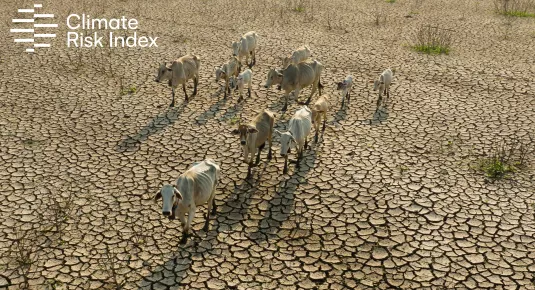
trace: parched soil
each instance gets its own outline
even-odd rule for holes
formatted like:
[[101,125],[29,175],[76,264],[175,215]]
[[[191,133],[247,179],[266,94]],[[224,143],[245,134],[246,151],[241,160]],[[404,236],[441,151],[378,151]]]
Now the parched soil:
[[[17,10],[34,4],[28,0],[2,4],[0,28],[0,288],[17,289],[27,279],[31,289],[117,289],[296,289],[535,289],[535,203],[534,156],[528,156],[525,165],[501,180],[491,180],[473,166],[503,140],[525,140],[535,133],[534,63],[535,29],[533,18],[508,18],[495,13],[492,1],[435,0],[359,1],[164,0],[78,1],[43,1],[43,11],[56,14],[55,21],[60,23],[50,49],[38,49],[35,54],[24,53],[23,44],[13,42],[11,19],[17,17]],[[286,114],[282,114],[282,92],[263,88],[268,70],[280,66],[280,58],[306,43],[325,68],[322,82],[332,104],[324,134],[306,151],[300,168],[290,167],[289,174],[283,175],[278,134],[274,138],[274,159],[268,162],[265,149],[259,166],[253,169],[253,178],[246,179],[247,167],[242,160],[238,138],[231,133],[241,119],[245,123],[266,107],[277,113],[276,129],[284,131],[291,116],[301,106],[292,98]],[[172,182],[193,163],[205,158],[214,158],[223,170],[216,197],[217,211],[207,232],[202,230],[206,207],[200,207],[192,224],[196,235],[181,246],[181,223],[163,218],[160,204],[151,199],[163,184]],[[140,20],[138,33],[158,37],[158,48],[136,49],[67,49],[65,18],[71,13],[110,18],[124,16]],[[261,35],[252,96],[239,105],[236,93],[224,101],[221,85],[214,82],[214,70],[231,57],[230,44],[251,29]],[[168,86],[153,81],[159,64],[192,52],[201,58],[199,93],[186,104],[181,89],[177,90],[177,107],[168,108],[172,96]],[[411,51],[412,35],[425,24],[450,30],[454,41],[449,55],[425,55]],[[397,71],[387,106],[374,113],[377,94],[368,83],[389,66]],[[341,109],[336,84],[352,73],[355,83],[349,108]],[[304,100],[311,91],[305,88],[299,99]]]

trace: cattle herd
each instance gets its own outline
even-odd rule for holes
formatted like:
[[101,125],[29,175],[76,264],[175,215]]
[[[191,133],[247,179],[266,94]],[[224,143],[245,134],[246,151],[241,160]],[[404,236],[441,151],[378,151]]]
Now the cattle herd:
[[[311,86],[311,92],[303,107],[296,111],[290,120],[286,132],[274,131],[275,117],[274,113],[266,109],[258,113],[252,121],[246,124],[239,123],[233,133],[240,136],[240,142],[243,152],[244,162],[248,164],[248,177],[250,177],[252,167],[259,163],[261,152],[268,142],[268,160],[272,159],[272,137],[274,132],[280,135],[280,154],[284,159],[284,174],[288,172],[288,155],[291,151],[291,147],[295,146],[297,153],[296,167],[299,167],[300,161],[308,144],[308,137],[314,125],[316,142],[318,142],[318,134],[321,123],[324,132],[327,113],[330,106],[328,97],[322,94],[321,74],[324,68],[320,61],[308,59],[313,56],[310,48],[306,45],[297,49],[287,56],[282,58],[282,68],[269,70],[265,88],[277,85],[279,90],[284,91],[285,103],[281,111],[286,111],[291,91],[297,101],[301,89]],[[191,230],[191,223],[195,215],[196,207],[207,204],[204,229],[208,231],[210,215],[216,213],[215,193],[218,182],[220,169],[216,161],[209,159],[200,162],[196,162],[185,172],[179,176],[175,184],[166,184],[156,193],[154,200],[162,199],[162,213],[170,219],[178,217],[182,224],[183,232],[181,243],[185,243]],[[256,54],[258,50],[258,35],[252,31],[243,35],[239,41],[232,43],[232,56],[226,63],[215,69],[215,81],[225,80],[224,99],[230,94],[232,89],[239,90],[239,102],[243,101],[243,87],[247,84],[249,99],[251,95],[251,86],[253,75],[252,67],[256,64]],[[155,82],[167,81],[172,90],[172,101],[169,107],[175,107],[175,89],[181,84],[187,102],[186,82],[192,79],[194,84],[193,97],[197,92],[199,78],[200,60],[197,56],[190,54],[179,58],[170,64],[160,64]],[[387,68],[376,80],[370,81],[379,92],[376,111],[384,104],[383,95],[388,99],[394,72]],[[341,91],[341,107],[349,105],[353,78],[350,74],[342,81],[337,83],[337,90]],[[320,96],[309,109],[308,105],[317,90]],[[241,72],[242,62],[244,56],[248,68]],[[253,158],[256,153],[256,159],[253,164]]]

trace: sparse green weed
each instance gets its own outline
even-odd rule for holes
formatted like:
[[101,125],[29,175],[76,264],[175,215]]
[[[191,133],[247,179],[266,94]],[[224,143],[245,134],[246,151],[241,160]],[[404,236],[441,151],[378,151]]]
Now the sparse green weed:
[[235,116],[229,119],[229,121],[230,125],[234,125],[240,122],[240,118],[239,116]]
[[446,29],[427,25],[419,28],[414,37],[412,49],[418,52],[429,54],[436,54],[434,55],[443,54],[449,54],[451,46],[453,42],[453,30]]
[[535,3],[531,0],[494,0],[495,11],[499,14],[506,16],[513,17],[519,17],[524,18],[526,17],[531,18],[535,18]]

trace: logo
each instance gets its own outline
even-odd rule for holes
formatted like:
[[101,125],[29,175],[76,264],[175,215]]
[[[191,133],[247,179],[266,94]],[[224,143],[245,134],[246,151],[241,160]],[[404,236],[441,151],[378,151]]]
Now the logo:
[[57,34],[51,33],[47,33],[47,28],[54,28],[58,27],[58,24],[52,23],[35,23],[40,19],[45,19],[54,18],[54,14],[36,13],[37,8],[42,8],[42,4],[34,4],[34,8],[26,9],[18,9],[18,12],[25,16],[29,14],[33,14],[33,18],[22,18],[12,19],[12,23],[21,23],[25,24],[28,23],[27,28],[16,28],[10,29],[10,32],[16,33],[16,37],[13,42],[20,43],[30,43],[30,47],[26,46],[25,52],[32,53],[38,48],[47,48],[51,46],[46,40],[51,38],[55,38]]

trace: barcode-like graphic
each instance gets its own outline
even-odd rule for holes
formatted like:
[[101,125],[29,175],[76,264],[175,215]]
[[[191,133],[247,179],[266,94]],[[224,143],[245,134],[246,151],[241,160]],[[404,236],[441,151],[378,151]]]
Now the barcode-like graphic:
[[29,23],[28,27],[22,28],[16,28],[10,29],[10,32],[17,33],[17,37],[13,40],[18,43],[31,43],[31,47],[25,49],[26,52],[31,53],[35,52],[36,48],[50,47],[50,43],[46,43],[47,39],[56,37],[56,34],[52,33],[46,33],[47,28],[54,28],[58,27],[58,24],[48,23],[35,23],[37,19],[44,18],[54,18],[54,14],[36,13],[37,8],[42,8],[42,4],[34,4],[34,8],[28,9],[18,9],[18,12],[23,15],[33,14],[33,18],[21,18],[13,19],[12,22],[15,23]]

